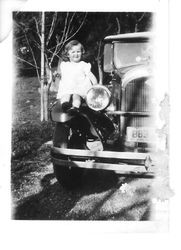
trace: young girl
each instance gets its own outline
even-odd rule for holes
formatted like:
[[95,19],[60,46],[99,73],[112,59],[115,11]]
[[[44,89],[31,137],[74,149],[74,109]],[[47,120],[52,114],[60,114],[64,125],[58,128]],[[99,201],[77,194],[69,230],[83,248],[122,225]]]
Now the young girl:
[[62,106],[63,111],[68,111],[71,107],[71,110],[77,110],[80,106],[82,98],[85,98],[87,92],[91,87],[92,85],[97,84],[97,80],[91,71],[91,64],[86,62],[82,61],[82,57],[84,53],[84,49],[82,44],[76,40],[72,40],[65,46],[64,55],[69,60],[60,62],[58,71],[60,72],[61,78],[59,85],[58,93],[56,98],[59,99]]

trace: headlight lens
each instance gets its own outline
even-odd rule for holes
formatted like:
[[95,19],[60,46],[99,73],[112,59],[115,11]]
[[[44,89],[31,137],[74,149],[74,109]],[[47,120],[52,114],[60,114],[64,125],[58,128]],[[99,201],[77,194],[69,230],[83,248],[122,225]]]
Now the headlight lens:
[[110,100],[110,96],[111,96],[110,92],[105,86],[99,85],[94,85],[88,92],[86,98],[87,105],[92,109],[96,111],[102,110],[106,108],[109,104]]

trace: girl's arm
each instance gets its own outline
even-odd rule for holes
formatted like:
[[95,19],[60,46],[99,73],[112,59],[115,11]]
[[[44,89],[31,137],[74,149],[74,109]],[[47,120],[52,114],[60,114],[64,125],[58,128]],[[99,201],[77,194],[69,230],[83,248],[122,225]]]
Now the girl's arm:
[[97,80],[93,73],[91,71],[90,73],[89,71],[88,76],[93,85],[96,85],[97,84]]

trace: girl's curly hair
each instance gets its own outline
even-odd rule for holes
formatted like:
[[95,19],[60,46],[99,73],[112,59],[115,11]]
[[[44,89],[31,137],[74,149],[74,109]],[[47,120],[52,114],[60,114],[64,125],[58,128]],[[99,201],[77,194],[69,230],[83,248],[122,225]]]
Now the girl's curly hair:
[[81,51],[83,56],[85,54],[85,50],[83,45],[77,40],[72,40],[66,44],[63,51],[61,55],[62,60],[65,61],[69,61],[68,55],[68,51],[74,46],[80,45],[81,47]]

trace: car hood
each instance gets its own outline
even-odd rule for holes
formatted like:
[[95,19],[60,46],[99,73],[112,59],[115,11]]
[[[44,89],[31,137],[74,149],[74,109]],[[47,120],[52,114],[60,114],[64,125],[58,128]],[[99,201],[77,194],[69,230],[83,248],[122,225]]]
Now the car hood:
[[150,64],[142,64],[138,65],[133,65],[128,67],[117,69],[117,71],[116,73],[121,77],[123,86],[127,84],[127,83],[136,79],[142,78],[146,78],[151,77],[153,73],[152,72],[152,68]]

